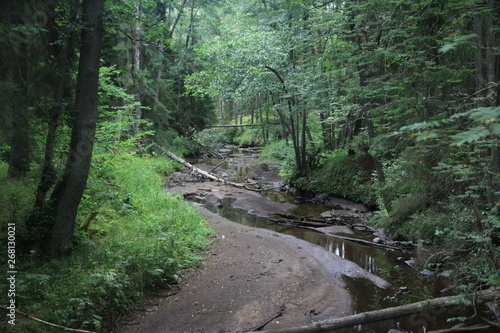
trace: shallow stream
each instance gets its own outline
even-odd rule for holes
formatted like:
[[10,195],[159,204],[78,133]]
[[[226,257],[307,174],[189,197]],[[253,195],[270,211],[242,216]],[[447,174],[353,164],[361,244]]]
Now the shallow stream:
[[[311,231],[277,224],[271,221],[266,217],[262,217],[239,208],[233,206],[234,198],[224,198],[216,205],[206,205],[207,208],[232,221],[249,226],[267,229],[294,236],[320,246],[344,258],[354,262],[366,270],[387,280],[393,286],[387,290],[379,288],[369,281],[364,279],[344,278],[347,288],[352,295],[354,302],[354,313],[376,310],[411,303],[434,297],[447,296],[440,291],[445,287],[440,281],[433,276],[424,275],[410,266],[405,262],[411,259],[411,255],[399,252],[379,249],[354,243]],[[446,311],[440,310],[429,313],[423,313],[377,323],[364,325],[350,329],[336,330],[334,332],[420,332],[448,328],[456,323],[447,322],[448,318],[458,316],[469,316],[462,312],[455,314]],[[231,162],[220,164],[222,160],[214,159],[199,160],[194,162],[217,166],[220,173],[236,173],[243,178],[250,177],[262,184],[276,185],[279,180],[277,165],[269,165],[270,169],[255,175],[243,161],[250,158],[259,158],[255,151],[233,150],[224,151],[225,158]],[[322,213],[333,208],[299,198],[289,193],[281,192],[276,189],[264,190],[262,194],[275,201],[292,203],[298,207],[291,213],[297,216],[318,216]],[[371,232],[353,230],[355,235],[351,234],[345,236],[360,238],[371,241],[374,237]]]

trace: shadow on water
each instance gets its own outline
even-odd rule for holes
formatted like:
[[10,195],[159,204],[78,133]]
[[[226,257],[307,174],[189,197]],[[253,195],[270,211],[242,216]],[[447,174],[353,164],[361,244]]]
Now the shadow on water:
[[[347,260],[354,262],[366,270],[387,280],[393,286],[388,289],[380,289],[366,279],[357,279],[344,277],[345,283],[353,298],[354,308],[354,313],[358,313],[392,307],[441,296],[439,291],[444,287],[436,277],[423,276],[404,262],[411,258],[398,253],[357,244],[307,230],[275,224],[267,218],[251,214],[244,210],[233,206],[235,198],[224,198],[219,206],[206,206],[212,211],[232,221],[249,226],[267,229],[299,238],[320,246]],[[468,316],[473,313],[463,313],[463,309],[459,309],[460,313],[453,314],[449,311],[438,310],[370,324],[362,325],[347,329],[339,329],[332,331],[337,333],[358,332],[419,332],[448,328],[453,325],[446,320],[451,317]],[[292,194],[274,191],[264,191],[263,195],[275,201],[293,203],[299,207],[292,213],[299,216],[317,216],[331,208],[322,205],[301,200]],[[369,233],[354,230],[355,234],[346,235],[370,240],[374,236]],[[240,169],[245,167],[242,163],[231,166],[231,162],[223,165],[224,169],[237,168],[238,173],[243,174],[248,171]],[[221,160],[208,161],[203,162],[217,165]]]

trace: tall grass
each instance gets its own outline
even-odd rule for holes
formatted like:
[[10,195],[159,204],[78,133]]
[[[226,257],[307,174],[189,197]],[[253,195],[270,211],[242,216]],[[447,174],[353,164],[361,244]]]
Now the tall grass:
[[[178,281],[183,269],[201,264],[200,252],[207,248],[211,231],[206,222],[194,207],[162,188],[166,176],[175,169],[174,162],[162,157],[150,158],[129,157],[117,161],[103,169],[95,168],[79,212],[81,222],[86,221],[93,212],[98,213],[85,230],[79,229],[76,233],[76,249],[70,257],[44,260],[27,254],[19,257],[18,264],[17,294],[19,310],[29,312],[36,317],[68,327],[99,331],[105,331],[113,327],[122,314],[142,306],[148,292],[158,288],[167,288]],[[14,330],[26,332],[52,332],[50,328],[19,318]]]

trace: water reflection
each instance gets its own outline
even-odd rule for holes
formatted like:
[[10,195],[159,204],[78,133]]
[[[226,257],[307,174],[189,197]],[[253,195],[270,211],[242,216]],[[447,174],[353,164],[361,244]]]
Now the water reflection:
[[[253,227],[263,228],[297,237],[322,247],[344,259],[352,261],[369,272],[384,278],[391,283],[392,289],[380,289],[367,280],[344,277],[347,287],[353,298],[356,313],[392,307],[438,296],[440,287],[435,278],[431,277],[423,277],[403,262],[408,258],[399,258],[402,254],[369,247],[311,231],[276,224],[265,218],[249,214],[243,210],[231,206],[235,199],[227,198],[222,200],[222,207],[209,206],[207,208],[232,221]],[[452,313],[442,314],[424,313],[391,320],[339,330],[331,331],[336,333],[353,332],[388,332],[392,329],[409,332],[422,332],[427,329],[439,329],[451,326],[447,321],[448,316],[454,317]],[[319,215],[330,208],[312,202],[302,201],[289,193],[270,191],[262,194],[275,201],[294,203],[300,207],[292,213],[298,216],[312,216]],[[368,239],[373,235],[355,231],[355,235],[338,234],[346,236]],[[233,168],[235,163],[228,163],[220,166],[220,168]],[[238,170],[240,175],[245,174],[244,166],[240,164]],[[398,293],[401,287],[407,288],[408,293]],[[217,165],[221,160],[212,160],[210,164]]]
[[[380,259],[388,262],[388,258],[380,254],[381,250],[376,249],[322,234],[307,230],[280,225],[273,223],[269,219],[250,214],[243,210],[231,206],[235,199],[231,198],[226,198],[222,200],[222,207],[206,207],[214,212],[232,221],[249,226],[254,227],[263,228],[293,236],[318,245],[337,255],[342,258],[354,262],[369,272],[380,276],[379,263]],[[357,236],[361,237],[365,234],[359,231]],[[341,235],[353,237],[353,235],[339,234]],[[379,261],[374,257],[379,256]]]

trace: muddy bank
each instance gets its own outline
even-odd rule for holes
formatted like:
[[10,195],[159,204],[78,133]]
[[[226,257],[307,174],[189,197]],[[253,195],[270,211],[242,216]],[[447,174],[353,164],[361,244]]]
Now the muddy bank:
[[[133,319],[123,332],[129,333],[148,332],[236,332],[251,331],[261,327],[268,329],[298,326],[314,322],[348,315],[354,313],[353,300],[343,277],[362,279],[381,288],[390,286],[386,281],[355,264],[321,247],[295,237],[269,230],[247,226],[230,221],[208,210],[200,205],[216,206],[229,204],[250,214],[266,217],[288,213],[297,208],[295,204],[273,200],[257,192],[238,188],[217,182],[205,181],[195,174],[184,170],[173,175],[168,183],[169,191],[182,195],[196,204],[212,226],[216,235],[202,267],[183,279],[177,292],[169,297],[154,299],[155,306]],[[264,176],[267,186],[275,187],[280,179],[264,168],[254,165],[250,167],[255,178]],[[244,160],[237,160],[238,165],[249,166],[251,162]],[[208,172],[213,166],[196,164]],[[218,170],[220,176],[227,176],[221,166]],[[249,176],[248,171],[242,179]],[[246,178],[250,183],[255,180]]]
[[262,229],[248,227],[226,220],[200,207],[202,212],[211,223],[217,235],[202,267],[193,273],[183,281],[177,294],[161,300],[156,307],[134,319],[123,332],[129,333],[148,332],[236,332],[252,330],[265,324],[266,329],[304,325],[315,321],[352,314],[352,300],[348,290],[344,289],[341,276],[345,274],[354,275],[365,274],[361,268],[314,245],[296,238]]

